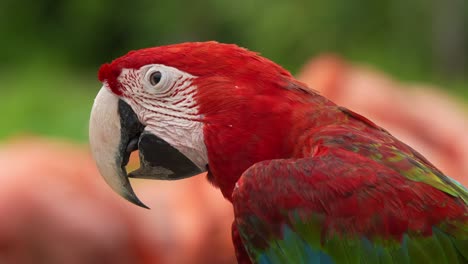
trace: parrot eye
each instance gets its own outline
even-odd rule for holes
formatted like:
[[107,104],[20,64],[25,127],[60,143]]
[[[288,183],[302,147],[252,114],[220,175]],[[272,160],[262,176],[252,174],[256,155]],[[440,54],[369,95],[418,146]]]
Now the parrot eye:
[[166,91],[170,85],[173,79],[172,72],[167,70],[167,69],[159,66],[157,67],[153,67],[148,70],[144,76],[144,80],[145,86],[147,91],[154,94],[162,93]]
[[184,78],[185,73],[182,72],[175,68],[159,64],[151,64],[153,65],[148,65],[142,68],[142,75],[141,80],[144,90],[148,93],[159,96],[167,96],[167,92],[179,82]]
[[149,80],[151,84],[151,85],[155,86],[160,82],[162,77],[162,73],[160,71],[156,71],[154,72],[150,75]]

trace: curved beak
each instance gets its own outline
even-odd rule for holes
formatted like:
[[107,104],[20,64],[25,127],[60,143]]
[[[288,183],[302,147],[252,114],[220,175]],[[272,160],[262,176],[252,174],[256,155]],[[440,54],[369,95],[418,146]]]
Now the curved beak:
[[[89,129],[89,137],[92,154],[96,162],[99,171],[109,186],[120,195],[129,201],[144,208],[149,208],[139,200],[132,188],[129,181],[128,177],[167,180],[174,180],[193,176],[202,172],[200,168],[167,142],[146,130],[131,107],[123,100],[111,92],[104,85],[99,92],[95,100],[91,113]],[[131,152],[139,149],[140,168],[128,174],[126,168]]]

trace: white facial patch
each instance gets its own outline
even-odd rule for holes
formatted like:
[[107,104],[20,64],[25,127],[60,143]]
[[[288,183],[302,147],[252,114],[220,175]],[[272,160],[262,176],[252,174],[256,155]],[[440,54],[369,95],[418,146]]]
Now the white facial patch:
[[[123,69],[118,79],[122,85],[123,99],[132,107],[142,124],[146,126],[145,130],[161,138],[177,149],[195,164],[204,172],[208,161],[206,147],[204,141],[203,124],[200,120],[199,107],[194,99],[198,87],[193,86],[192,82],[196,77],[172,67],[159,64],[145,65],[139,69]],[[151,79],[153,74],[157,74],[160,79]]]

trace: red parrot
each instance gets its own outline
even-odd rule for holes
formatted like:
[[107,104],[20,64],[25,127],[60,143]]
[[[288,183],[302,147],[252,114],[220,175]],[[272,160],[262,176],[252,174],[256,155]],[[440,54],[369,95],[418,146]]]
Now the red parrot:
[[[234,45],[214,42],[176,44],[133,51],[101,67],[98,76],[103,85],[94,103],[90,123],[90,141],[93,154],[100,172],[108,184],[118,193],[135,204],[146,207],[137,197],[130,186],[128,177],[168,180],[182,179],[207,171],[208,178],[233,205],[235,216],[232,231],[238,263],[468,263],[468,190],[459,183],[445,175],[420,154],[366,118],[334,103],[305,86],[279,65],[255,53]],[[127,174],[126,167],[130,153],[139,149],[140,168]]]

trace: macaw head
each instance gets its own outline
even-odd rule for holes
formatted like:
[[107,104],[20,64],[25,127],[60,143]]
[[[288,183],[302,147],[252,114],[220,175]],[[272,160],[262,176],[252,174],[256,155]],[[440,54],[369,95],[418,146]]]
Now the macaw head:
[[[238,46],[213,42],[176,44],[133,51],[100,68],[98,76],[103,85],[95,100],[90,119],[90,142],[93,155],[99,170],[106,181],[116,192],[137,205],[144,206],[132,190],[128,177],[173,180],[189,177],[208,170],[208,178],[221,189],[228,200],[237,180],[243,171],[259,160],[285,157],[291,151],[286,141],[288,130],[294,117],[291,110],[296,105],[304,102],[304,94],[309,94],[287,71],[271,61]],[[139,150],[140,168],[127,174],[126,167],[131,151]]]

